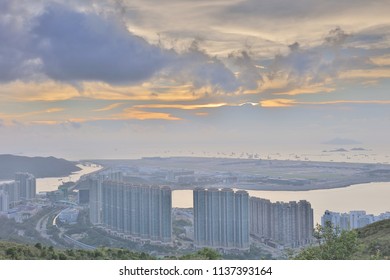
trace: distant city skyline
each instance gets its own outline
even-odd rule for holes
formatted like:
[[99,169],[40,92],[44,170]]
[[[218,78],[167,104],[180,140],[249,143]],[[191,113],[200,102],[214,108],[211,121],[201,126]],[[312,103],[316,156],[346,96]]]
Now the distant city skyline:
[[366,213],[366,211],[362,210],[353,210],[346,213],[334,212],[326,210],[324,214],[322,215],[321,220],[321,225],[324,227],[329,225],[329,223],[337,230],[341,231],[344,230],[350,230],[364,227],[372,223],[386,219],[390,219],[390,212],[387,212],[376,215]]
[[164,1],[164,6],[157,0],[139,1],[87,0],[19,1],[3,0],[0,4],[0,131],[0,154],[50,155],[72,159],[99,158],[136,158],[154,155],[184,155],[224,152],[259,152],[263,157],[271,153],[319,153],[324,150],[364,148],[375,154],[390,155],[390,97],[390,8],[386,0],[362,1],[340,1],[276,0]]

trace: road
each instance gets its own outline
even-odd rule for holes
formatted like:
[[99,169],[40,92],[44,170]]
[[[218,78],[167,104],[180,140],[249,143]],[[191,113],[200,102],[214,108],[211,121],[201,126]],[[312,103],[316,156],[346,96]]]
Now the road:
[[49,218],[53,215],[57,213],[55,212],[60,212],[61,209],[57,208],[54,208],[54,209],[50,211],[40,218],[37,223],[35,227],[36,231],[45,239],[49,240],[53,245],[59,246],[59,245],[56,241],[52,239],[52,236],[47,234],[47,224],[49,220]]

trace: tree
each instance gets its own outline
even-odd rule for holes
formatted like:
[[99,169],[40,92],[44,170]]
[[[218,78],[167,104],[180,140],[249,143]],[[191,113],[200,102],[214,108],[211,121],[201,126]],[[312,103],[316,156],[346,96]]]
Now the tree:
[[40,243],[36,243],[35,245],[35,249],[36,248],[40,250],[42,250],[42,244]]
[[204,260],[216,260],[221,259],[221,255],[216,251],[210,248],[204,248],[194,253],[185,255],[181,257],[180,258],[180,259],[189,260],[199,260],[197,259]]
[[337,228],[333,227],[332,224],[328,224],[324,227],[317,225],[315,230],[313,234],[314,238],[317,239],[317,245],[312,246],[304,249],[299,252],[293,259],[303,259],[307,260],[311,259],[324,260],[344,260],[351,259],[353,255],[357,250],[358,244],[357,235],[356,231],[341,231]]

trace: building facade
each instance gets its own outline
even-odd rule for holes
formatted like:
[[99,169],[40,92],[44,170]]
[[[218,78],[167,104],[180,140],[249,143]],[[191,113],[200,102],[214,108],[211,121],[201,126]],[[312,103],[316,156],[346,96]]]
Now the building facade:
[[194,220],[194,243],[196,247],[209,247],[225,249],[236,249],[245,250],[249,249],[249,197],[247,191],[239,191],[235,192],[231,189],[212,189],[196,188],[193,192]]
[[85,180],[89,181],[87,183],[89,187],[89,214],[90,222],[94,225],[98,225],[102,224],[102,190],[103,178],[100,176],[93,176],[95,177],[90,177]]
[[376,216],[372,214],[367,214],[366,211],[358,210],[360,211],[351,211],[348,213],[331,212],[333,211],[326,210],[324,214],[321,218],[321,225],[326,226],[329,222],[334,227],[341,231],[344,230],[348,230],[360,228],[368,225],[377,221],[386,219],[390,219],[390,212],[382,213],[380,215]]
[[266,199],[251,197],[249,202],[250,206],[250,233],[257,238],[266,241],[272,241],[285,246],[296,247],[310,243],[312,238],[313,228],[313,210],[309,202],[302,200],[298,202],[293,201],[288,203],[280,202],[273,203]]
[[9,199],[8,195],[4,190],[0,190],[0,213],[7,213],[9,209]]
[[[171,189],[167,187],[136,186],[128,183],[113,181],[103,181],[101,184],[101,224],[110,230],[133,240],[150,241],[157,243],[171,243],[172,237],[172,223],[171,219],[172,201]],[[99,198],[94,197],[90,202],[90,206],[95,208],[97,214],[99,211]],[[98,183],[92,187],[96,189],[97,197],[99,194],[99,185]],[[93,217],[97,223],[100,218],[98,215]]]
[[8,200],[8,206],[9,208],[13,208],[16,204],[20,202],[19,187],[19,183],[13,180],[8,180],[10,181],[0,181],[0,191],[3,191],[8,197],[7,202]]
[[35,198],[36,194],[36,180],[35,178],[32,174],[19,172],[15,174],[15,180],[19,185],[19,198],[22,200],[30,200]]

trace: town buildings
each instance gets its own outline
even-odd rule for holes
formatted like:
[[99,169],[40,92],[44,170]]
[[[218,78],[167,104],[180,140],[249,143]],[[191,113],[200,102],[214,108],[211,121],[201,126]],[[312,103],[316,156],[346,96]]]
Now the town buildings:
[[35,177],[31,174],[27,173],[19,172],[15,174],[15,180],[19,185],[19,196],[21,200],[30,200],[36,197],[36,181]]
[[15,173],[15,180],[0,181],[0,195],[1,203],[2,207],[1,207],[0,211],[5,212],[13,208],[22,201],[30,200],[35,198],[36,194],[36,181],[34,176],[28,173]]
[[209,247],[225,249],[234,249],[245,250],[249,249],[249,210],[248,206],[249,198],[247,191],[239,191],[235,192],[231,189],[210,189],[198,188],[193,191],[194,219],[194,243],[195,247]]
[[279,202],[273,203],[266,199],[251,197],[249,202],[250,206],[250,234],[263,241],[271,241],[284,246],[295,247],[310,243],[312,238],[313,224],[313,210],[309,202],[302,200],[298,202],[292,201],[287,203],[283,202]]
[[377,221],[386,219],[390,219],[390,212],[383,213],[376,216],[372,214],[367,214],[366,211],[351,211],[348,213],[331,212],[333,211],[326,210],[324,214],[321,218],[321,226],[325,226],[329,223],[334,227],[341,231],[342,230],[350,230],[360,228],[368,225]]
[[171,219],[172,201],[172,193],[169,187],[148,186],[142,185],[135,185],[122,181],[121,176],[96,176],[88,179],[90,197],[89,202],[91,223],[102,226],[113,233],[132,240],[149,241],[156,243],[172,243],[172,223]]

